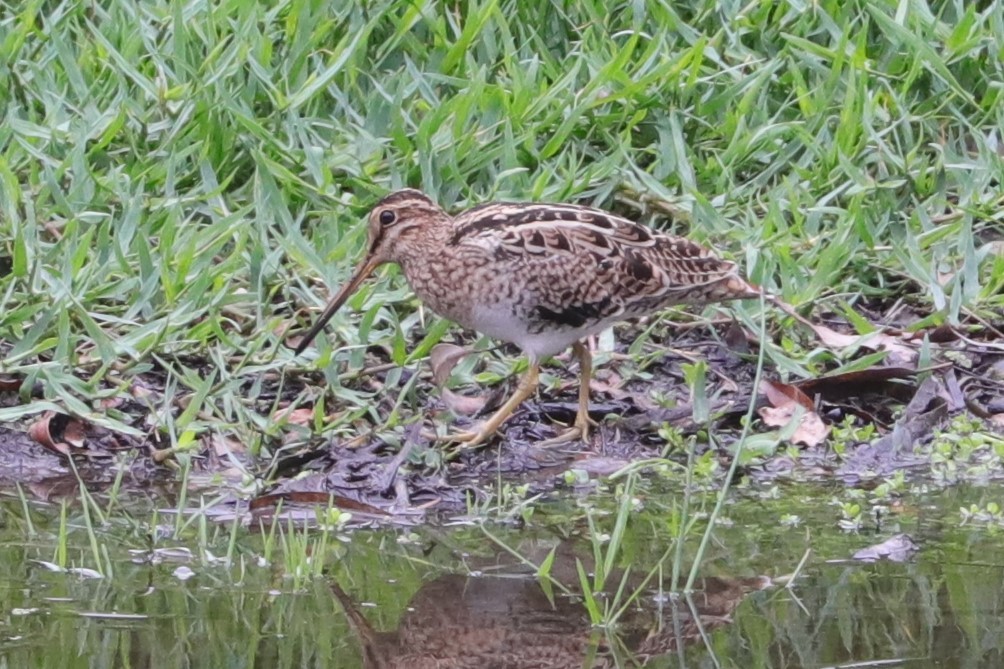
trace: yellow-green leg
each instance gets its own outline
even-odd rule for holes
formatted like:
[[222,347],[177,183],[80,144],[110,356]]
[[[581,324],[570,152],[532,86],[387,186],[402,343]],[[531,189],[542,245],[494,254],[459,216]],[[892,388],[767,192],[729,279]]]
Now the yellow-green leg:
[[515,391],[505,403],[486,421],[475,431],[461,433],[448,436],[448,441],[461,443],[466,446],[472,447],[480,444],[495,434],[504,421],[511,416],[518,406],[533,394],[537,388],[539,380],[539,363],[531,358],[527,371],[520,380]]
[[590,384],[592,373],[592,357],[589,348],[582,340],[573,344],[573,354],[578,358],[580,367],[579,378],[579,404],[575,424],[575,428],[580,431],[579,438],[584,441],[588,440],[590,428],[596,424],[591,420],[588,413],[590,397]]
[[575,421],[573,426],[556,437],[540,443],[541,446],[550,446],[577,440],[588,441],[590,428],[596,424],[590,418],[588,412],[590,397],[590,383],[592,371],[592,357],[588,347],[584,342],[580,341],[573,344],[572,350],[579,363],[579,382],[578,407]]

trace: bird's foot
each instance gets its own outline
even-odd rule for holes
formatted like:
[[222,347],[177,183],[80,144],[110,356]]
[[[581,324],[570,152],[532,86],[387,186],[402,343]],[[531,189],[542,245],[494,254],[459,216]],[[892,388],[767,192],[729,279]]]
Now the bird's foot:
[[519,383],[516,390],[502,406],[489,418],[483,423],[477,426],[477,430],[449,434],[444,441],[458,444],[460,448],[472,448],[483,444],[496,434],[500,427],[513,413],[519,405],[533,393],[537,386],[538,380],[539,366],[535,361],[531,361],[530,367]]
[[588,442],[591,429],[599,424],[590,418],[587,413],[579,413],[574,424],[555,437],[538,443],[537,445],[541,447],[548,447],[576,441]]
[[481,425],[475,430],[453,430],[445,435],[438,437],[438,441],[443,443],[456,445],[459,449],[468,448],[472,448],[483,445],[493,437],[497,431],[490,429],[485,425]]
[[537,443],[538,447],[546,448],[581,440],[585,440],[581,428],[573,426],[564,431],[555,437]]

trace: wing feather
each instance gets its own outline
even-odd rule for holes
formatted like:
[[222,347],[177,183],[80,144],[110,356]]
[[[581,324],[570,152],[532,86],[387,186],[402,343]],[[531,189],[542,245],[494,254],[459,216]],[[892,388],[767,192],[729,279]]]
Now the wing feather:
[[685,302],[697,303],[756,295],[756,288],[742,280],[734,263],[717,257],[712,251],[685,238],[665,234],[601,210],[572,205],[492,203],[463,212],[454,219],[453,243],[475,245],[490,252],[495,261],[512,261],[526,276],[528,311],[536,314],[541,329],[548,327],[579,328],[588,323],[624,318],[649,312],[657,308]]

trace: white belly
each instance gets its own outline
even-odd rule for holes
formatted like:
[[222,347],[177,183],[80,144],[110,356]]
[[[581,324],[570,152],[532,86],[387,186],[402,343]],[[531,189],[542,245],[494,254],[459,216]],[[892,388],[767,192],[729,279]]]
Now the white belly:
[[540,360],[561,352],[577,341],[609,327],[609,323],[601,322],[587,329],[575,329],[545,330],[541,332],[529,332],[525,322],[511,316],[506,310],[483,308],[474,309],[472,322],[466,325],[490,337],[516,344],[533,360]]

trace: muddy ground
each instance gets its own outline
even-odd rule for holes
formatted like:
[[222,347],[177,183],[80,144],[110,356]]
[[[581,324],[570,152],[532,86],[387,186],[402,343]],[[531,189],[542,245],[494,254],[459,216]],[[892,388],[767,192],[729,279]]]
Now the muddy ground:
[[[758,407],[752,435],[786,437],[761,440],[743,455],[738,475],[756,478],[836,479],[848,485],[868,484],[903,469],[928,472],[936,436],[961,416],[990,436],[1004,427],[1004,348],[997,324],[976,321],[964,329],[943,327],[916,334],[890,325],[859,348],[862,356],[884,350],[885,358],[855,371],[780,383],[781,373],[767,364],[763,376],[774,383],[755,389],[756,339],[730,322],[682,329],[658,328],[646,344],[643,366],[626,349],[644,323],[619,329],[615,353],[594,372],[591,417],[599,423],[588,441],[541,448],[535,444],[554,436],[575,417],[577,369],[566,355],[547,367],[564,381],[557,390],[543,389],[520,408],[490,445],[445,455],[433,432],[447,422],[463,429],[480,417],[457,417],[443,407],[442,395],[423,370],[417,393],[422,420],[402,416],[407,425],[388,439],[373,425],[348,437],[304,436],[303,425],[268,440],[270,455],[258,457],[237,449],[226,450],[226,440],[205,435],[193,459],[189,485],[220,488],[235,511],[269,515],[281,501],[288,508],[333,500],[362,522],[418,522],[431,511],[459,512],[472,500],[485,500],[501,481],[527,485],[526,495],[585,486],[595,477],[610,474],[636,460],[665,457],[682,464],[690,436],[699,454],[713,449],[722,473],[727,470],[752,396]],[[140,437],[116,433],[67,413],[45,412],[25,421],[0,425],[0,485],[20,484],[29,494],[46,499],[74,493],[78,474],[93,489],[110,485],[119,477],[126,488],[177,487],[178,463],[154,432]],[[690,361],[672,353],[651,355],[670,345],[688,357],[706,359],[710,422],[695,424],[684,368]],[[264,380],[255,399],[264,412],[300,396],[307,386],[323,387],[323,375],[306,370],[281,386]],[[142,430],[153,396],[163,390],[164,374],[148,373],[135,381],[144,388],[144,400],[118,401],[114,409]],[[375,347],[367,360],[377,372],[356,382],[360,389],[379,388],[372,396],[378,416],[391,409],[396,390],[386,386],[388,362]],[[45,387],[24,388],[10,377],[0,388],[0,403],[7,408],[44,400]],[[486,399],[482,416],[502,401],[516,379],[492,389],[459,388],[454,393]],[[843,323],[829,322],[814,334],[826,345],[844,344]],[[925,335],[932,355],[923,367],[917,359]],[[795,430],[783,426],[799,411],[802,421]],[[993,448],[980,456],[984,465],[997,455]]]

